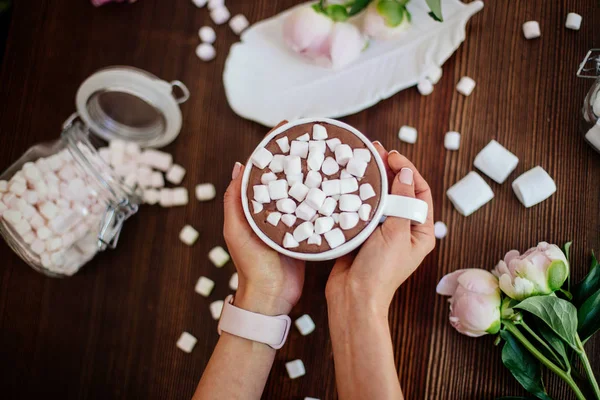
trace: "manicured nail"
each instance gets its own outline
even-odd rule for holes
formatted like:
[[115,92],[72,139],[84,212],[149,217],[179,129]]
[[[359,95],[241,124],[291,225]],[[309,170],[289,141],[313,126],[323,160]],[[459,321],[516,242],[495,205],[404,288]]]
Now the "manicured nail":
[[378,145],[383,147],[381,143],[382,142],[376,141],[371,142],[374,144],[372,145]]
[[236,162],[233,169],[232,174],[232,180],[234,180],[239,176],[242,166],[242,164],[238,162]]
[[396,150],[392,150],[387,153],[389,154],[396,153],[397,154],[401,154]]
[[409,168],[405,168],[407,167],[401,169],[399,176],[399,181],[404,184],[411,185],[413,184],[413,171]]

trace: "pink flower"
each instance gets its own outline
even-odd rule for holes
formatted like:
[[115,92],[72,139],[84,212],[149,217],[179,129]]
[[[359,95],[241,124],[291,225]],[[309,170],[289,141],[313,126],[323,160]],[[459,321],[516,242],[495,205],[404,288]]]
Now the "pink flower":
[[384,40],[386,39],[390,39],[405,31],[410,27],[410,23],[405,16],[401,24],[395,27],[388,25],[384,16],[380,14],[377,8],[377,1],[373,1],[368,8],[365,14],[363,22],[363,30],[365,34],[372,38]]
[[516,250],[509,251],[502,260],[498,263],[493,272],[498,277],[501,290],[510,297],[516,300],[522,300],[532,296],[549,294],[562,287],[569,274],[569,264],[565,256],[558,246],[541,241],[537,246],[530,249],[522,255]]
[[114,2],[125,2],[132,3],[136,1],[137,0],[91,0],[92,5],[98,7],[107,3]]
[[436,290],[438,294],[450,296],[450,321],[453,327],[461,333],[473,337],[477,337],[498,332],[501,326],[500,319],[501,292],[498,286],[498,279],[488,271],[477,269],[462,269],[449,274],[443,277],[438,284]]

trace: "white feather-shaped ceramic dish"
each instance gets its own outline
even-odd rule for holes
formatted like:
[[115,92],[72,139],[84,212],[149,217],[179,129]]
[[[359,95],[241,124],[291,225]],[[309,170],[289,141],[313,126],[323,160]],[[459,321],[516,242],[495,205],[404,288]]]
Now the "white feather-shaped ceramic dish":
[[271,127],[285,119],[292,120],[304,117],[342,117],[365,109],[402,90],[416,85],[433,65],[441,66],[456,50],[465,39],[465,26],[469,19],[483,8],[483,2],[477,1],[467,4],[454,0],[444,0],[444,23],[435,22],[428,14],[429,10],[424,0],[413,0],[408,6],[413,18],[411,28],[399,37],[386,41],[373,41],[357,61],[341,70],[333,70],[315,65],[288,49],[282,37],[282,25],[290,10],[256,24],[243,33],[241,41],[232,46],[224,69],[224,84],[229,104],[238,115]]

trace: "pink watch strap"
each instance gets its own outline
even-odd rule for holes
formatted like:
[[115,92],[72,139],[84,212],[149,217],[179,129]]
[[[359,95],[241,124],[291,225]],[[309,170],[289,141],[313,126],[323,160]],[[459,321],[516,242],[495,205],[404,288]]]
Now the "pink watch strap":
[[252,312],[238,308],[233,305],[233,296],[229,295],[225,300],[218,327],[218,333],[224,332],[253,341],[263,343],[275,349],[280,349],[284,344],[287,338],[291,324],[291,320],[288,315],[268,316]]

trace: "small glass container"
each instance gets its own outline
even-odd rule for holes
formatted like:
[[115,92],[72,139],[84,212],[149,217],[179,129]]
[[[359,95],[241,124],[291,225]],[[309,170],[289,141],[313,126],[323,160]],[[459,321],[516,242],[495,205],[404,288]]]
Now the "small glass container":
[[[189,99],[189,90],[179,81],[168,83],[144,71],[129,67],[111,67],[99,71],[87,79],[79,89],[76,99],[77,112],[66,121],[59,139],[52,142],[35,145],[28,150],[0,176],[0,233],[7,243],[23,260],[37,271],[52,277],[63,277],[73,275],[100,251],[116,247],[124,222],[138,211],[138,206],[141,202],[137,188],[128,186],[103,159],[97,150],[115,138],[134,143],[140,148],[164,146],[174,140],[180,132],[182,119],[179,105]],[[173,93],[176,89],[182,93],[178,98]]]
[[577,76],[583,78],[594,79],[592,86],[586,96],[582,110],[583,118],[581,122],[581,130],[584,135],[586,142],[592,146],[598,152],[600,152],[600,49],[592,49],[587,54],[584,60],[580,65]]

